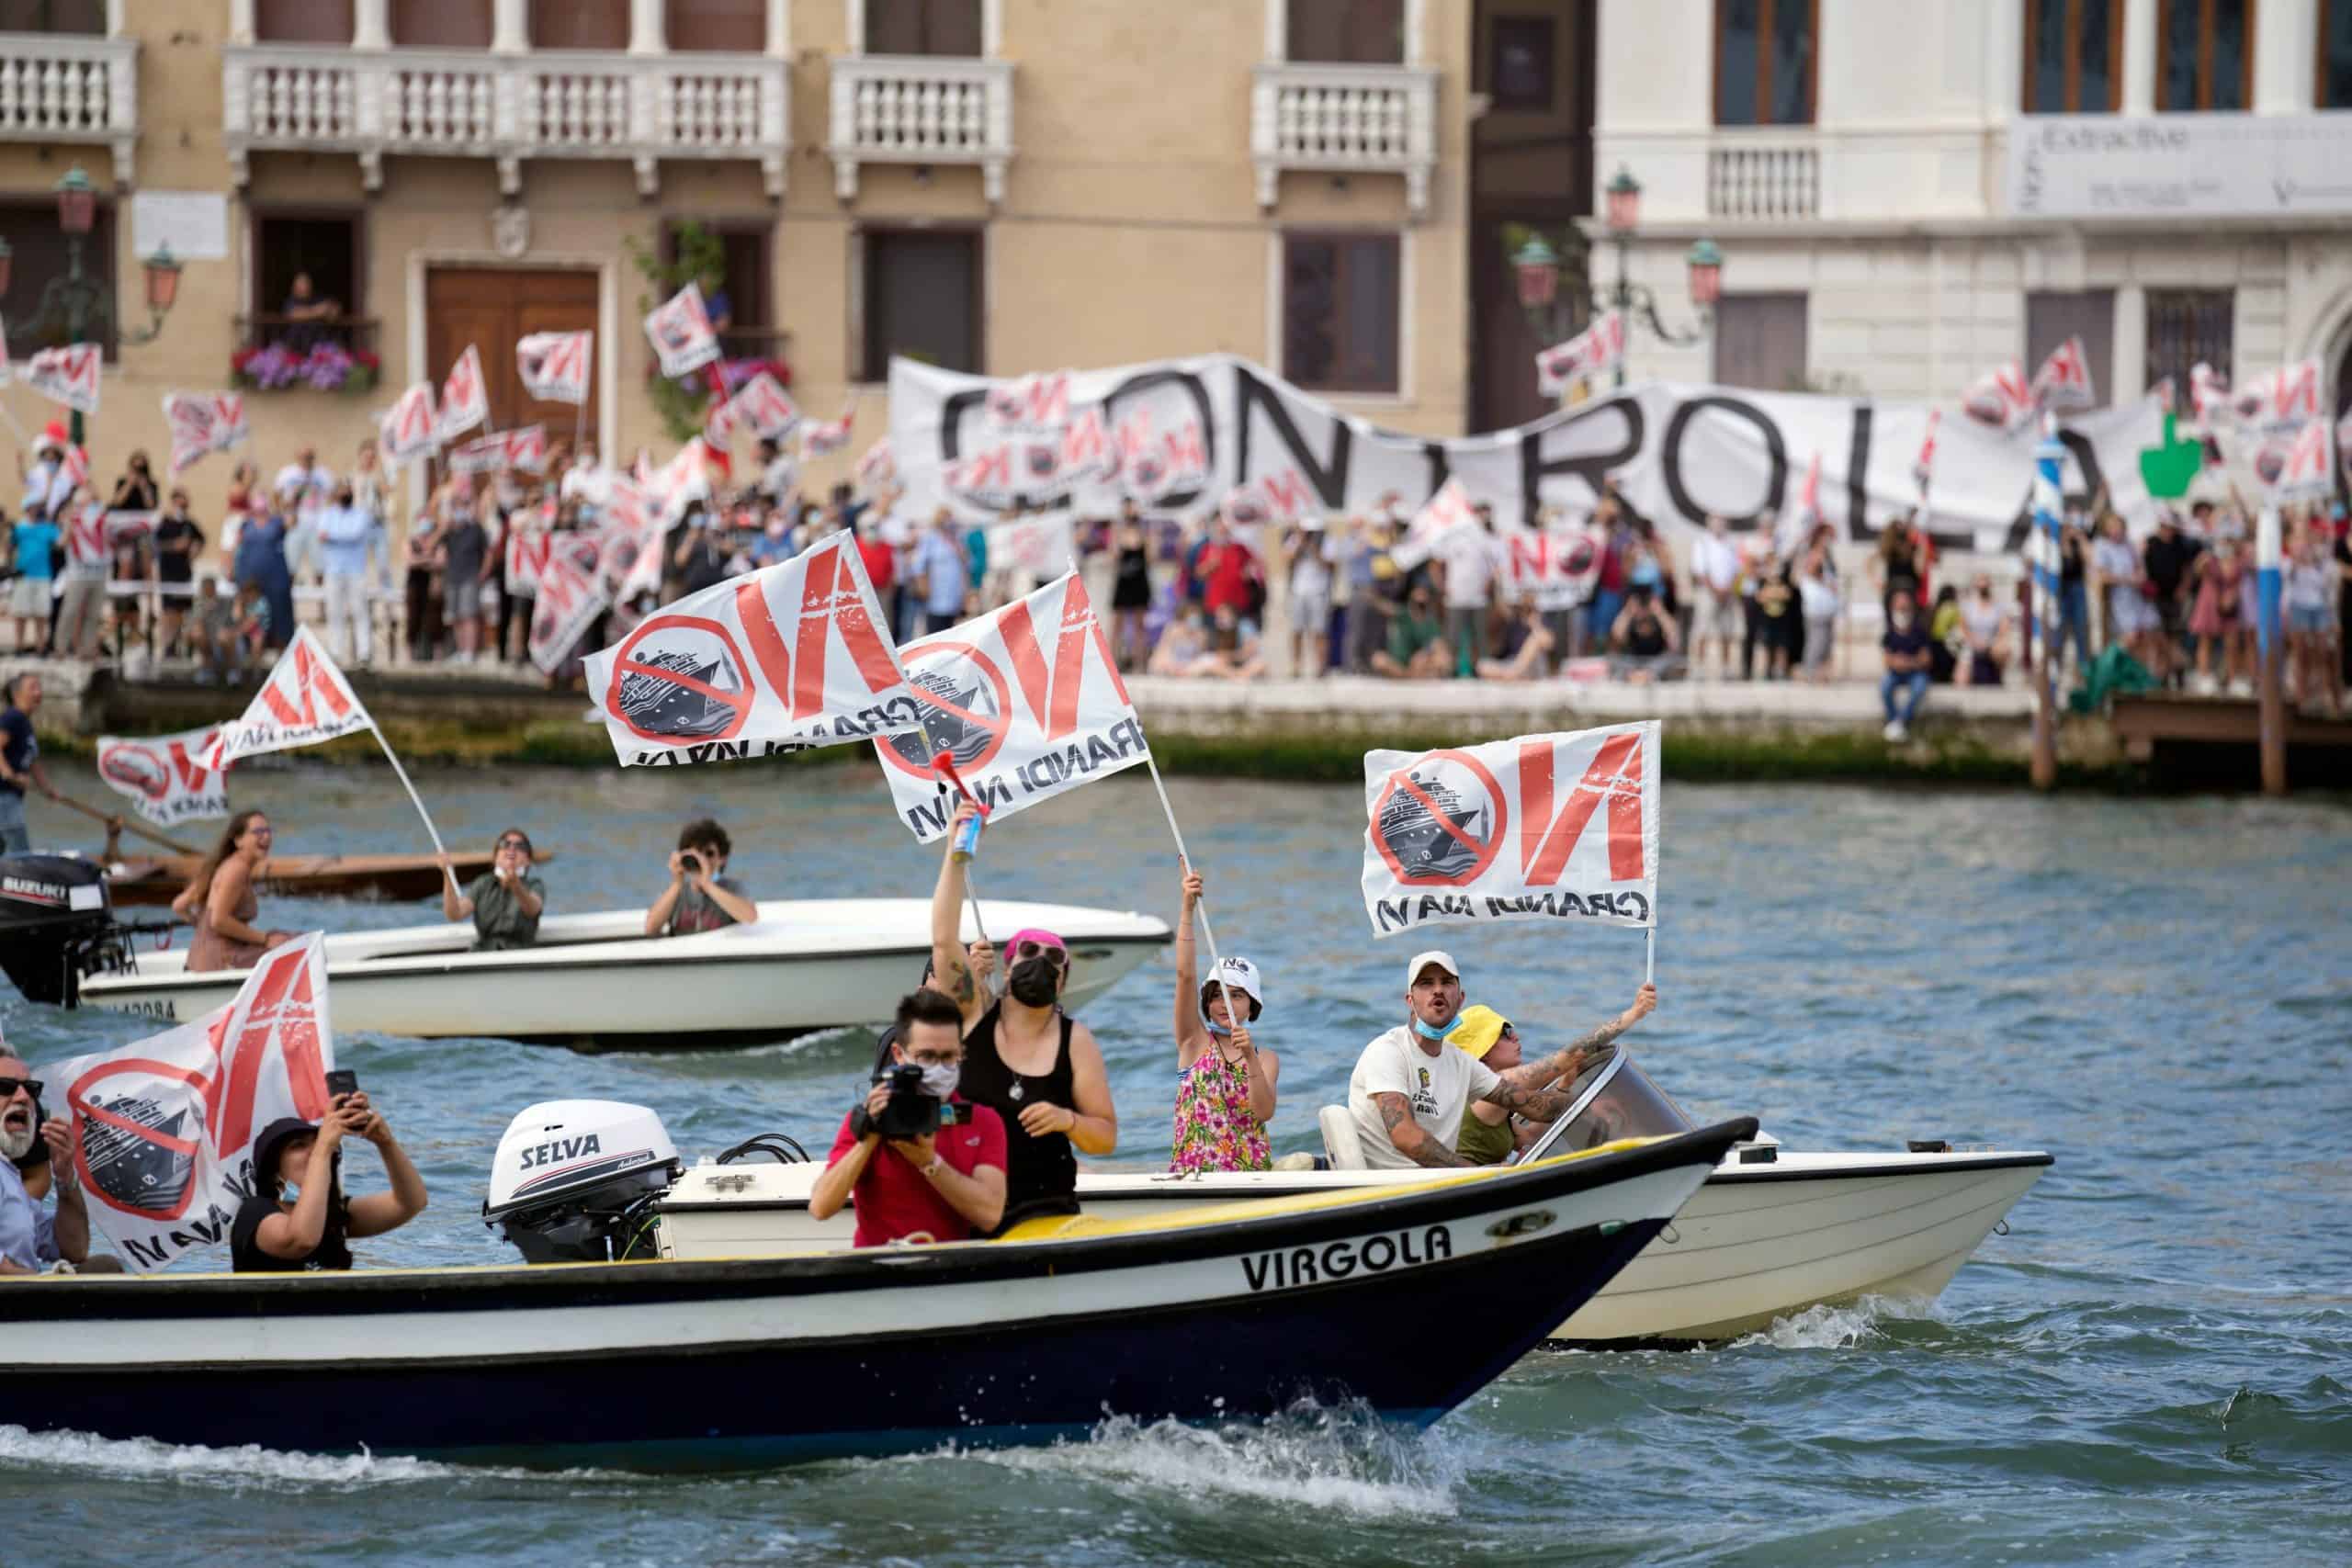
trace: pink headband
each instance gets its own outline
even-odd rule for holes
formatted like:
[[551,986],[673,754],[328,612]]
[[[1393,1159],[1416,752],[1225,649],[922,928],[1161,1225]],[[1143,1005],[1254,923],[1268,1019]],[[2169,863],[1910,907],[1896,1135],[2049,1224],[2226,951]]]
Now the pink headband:
[[1020,944],[1025,941],[1034,941],[1041,945],[1057,948],[1068,953],[1068,944],[1057,934],[1042,928],[1023,928],[1013,934],[1007,943],[1006,950],[1008,955],[1017,953]]

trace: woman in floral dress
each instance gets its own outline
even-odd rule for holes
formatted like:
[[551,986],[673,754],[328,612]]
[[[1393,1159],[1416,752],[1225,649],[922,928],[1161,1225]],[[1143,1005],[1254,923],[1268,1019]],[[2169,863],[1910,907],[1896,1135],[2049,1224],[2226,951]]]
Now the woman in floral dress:
[[[1180,1077],[1174,1110],[1172,1171],[1179,1174],[1267,1170],[1272,1159],[1266,1129],[1274,1112],[1279,1066],[1275,1053],[1255,1047],[1249,1027],[1262,1012],[1262,983],[1253,964],[1238,956],[1225,959],[1207,984],[1196,986],[1193,921],[1204,887],[1200,874],[1186,866],[1175,947],[1174,1016]],[[1235,1021],[1227,1009],[1247,1002],[1248,1021]]]

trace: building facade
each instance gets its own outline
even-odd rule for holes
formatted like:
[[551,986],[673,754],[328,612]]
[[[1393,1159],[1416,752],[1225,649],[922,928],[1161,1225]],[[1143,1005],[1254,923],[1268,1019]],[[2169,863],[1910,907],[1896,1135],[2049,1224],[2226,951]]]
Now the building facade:
[[[185,262],[175,308],[149,343],[110,331],[100,411],[89,422],[94,471],[109,479],[133,446],[164,455],[163,393],[225,389],[242,355],[325,342],[379,367],[375,386],[247,390],[254,458],[267,472],[307,445],[339,469],[401,386],[443,376],[467,343],[481,345],[496,426],[537,420],[568,437],[574,410],[528,400],[511,363],[517,335],[589,326],[599,355],[584,428],[607,454],[673,447],[655,408],[640,314],[658,295],[636,258],[671,255],[678,224],[698,222],[723,245],[729,355],[783,361],[802,406],[822,418],[854,399],[858,433],[836,476],[888,423],[883,383],[891,353],[997,375],[1225,350],[1254,357],[1385,427],[1456,434],[1470,421],[1469,158],[1483,7],[1469,0],[1208,0],[1176,7],[1096,0],[27,0],[0,36],[0,234],[15,250],[4,312],[15,357],[66,337],[61,322],[32,320],[44,283],[68,265],[51,188],[72,164],[86,165],[103,196],[85,263],[114,285],[129,329],[142,328],[141,262],[163,241]],[[215,514],[229,464],[215,457],[189,475],[200,514]],[[325,323],[289,315],[297,273],[339,312]],[[0,397],[28,429],[59,411],[16,385]]]
[[1596,149],[1600,170],[1630,169],[1645,188],[1634,270],[1665,293],[1678,288],[1683,249],[1702,233],[1724,246],[1723,299],[1707,342],[1679,350],[1634,336],[1635,361],[1644,372],[1778,388],[1806,387],[1951,401],[1986,367],[2020,359],[2028,371],[2069,334],[2084,337],[2100,401],[2132,396],[2201,359],[2241,376],[2317,356],[2341,400],[2352,374],[2352,2],[2336,0],[1601,0]]

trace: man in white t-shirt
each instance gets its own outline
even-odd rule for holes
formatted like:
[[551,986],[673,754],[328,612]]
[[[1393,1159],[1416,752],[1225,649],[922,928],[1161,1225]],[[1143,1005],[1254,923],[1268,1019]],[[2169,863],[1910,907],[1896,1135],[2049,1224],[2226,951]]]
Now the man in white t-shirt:
[[300,512],[316,511],[328,503],[334,490],[334,475],[318,462],[314,447],[305,446],[298,454],[295,459],[281,468],[275,478],[273,488],[281,503]]
[[1655,986],[1645,984],[1631,1009],[1560,1051],[1498,1074],[1464,1052],[1448,1047],[1446,1037],[1458,1021],[1464,995],[1458,965],[1448,953],[1434,950],[1419,953],[1408,964],[1408,1021],[1369,1042],[1350,1078],[1349,1106],[1365,1163],[1374,1169],[1471,1166],[1455,1149],[1464,1109],[1475,1100],[1491,1103],[1535,1121],[1555,1121],[1568,1109],[1568,1095],[1543,1086],[1575,1079],[1590,1059],[1657,1007]]
[[1458,674],[1475,673],[1477,660],[1486,655],[1485,628],[1486,615],[1498,578],[1509,570],[1508,548],[1496,534],[1491,506],[1482,502],[1476,507],[1477,525],[1456,525],[1439,539],[1435,552],[1443,570],[1443,594],[1447,638],[1456,656]]

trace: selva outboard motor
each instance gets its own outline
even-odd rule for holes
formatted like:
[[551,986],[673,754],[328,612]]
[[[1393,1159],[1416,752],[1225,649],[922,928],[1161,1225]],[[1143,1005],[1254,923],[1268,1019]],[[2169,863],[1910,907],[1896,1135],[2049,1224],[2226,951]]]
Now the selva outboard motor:
[[124,967],[128,953],[114,919],[103,866],[73,855],[27,854],[0,858],[0,967],[28,1001],[75,1006],[81,977],[95,970]]
[[628,1256],[651,1214],[650,1202],[671,1186],[683,1168],[659,1116],[642,1106],[601,1100],[560,1100],[531,1105],[512,1121],[498,1145],[483,1214],[486,1226],[501,1230],[530,1263],[615,1260]]

